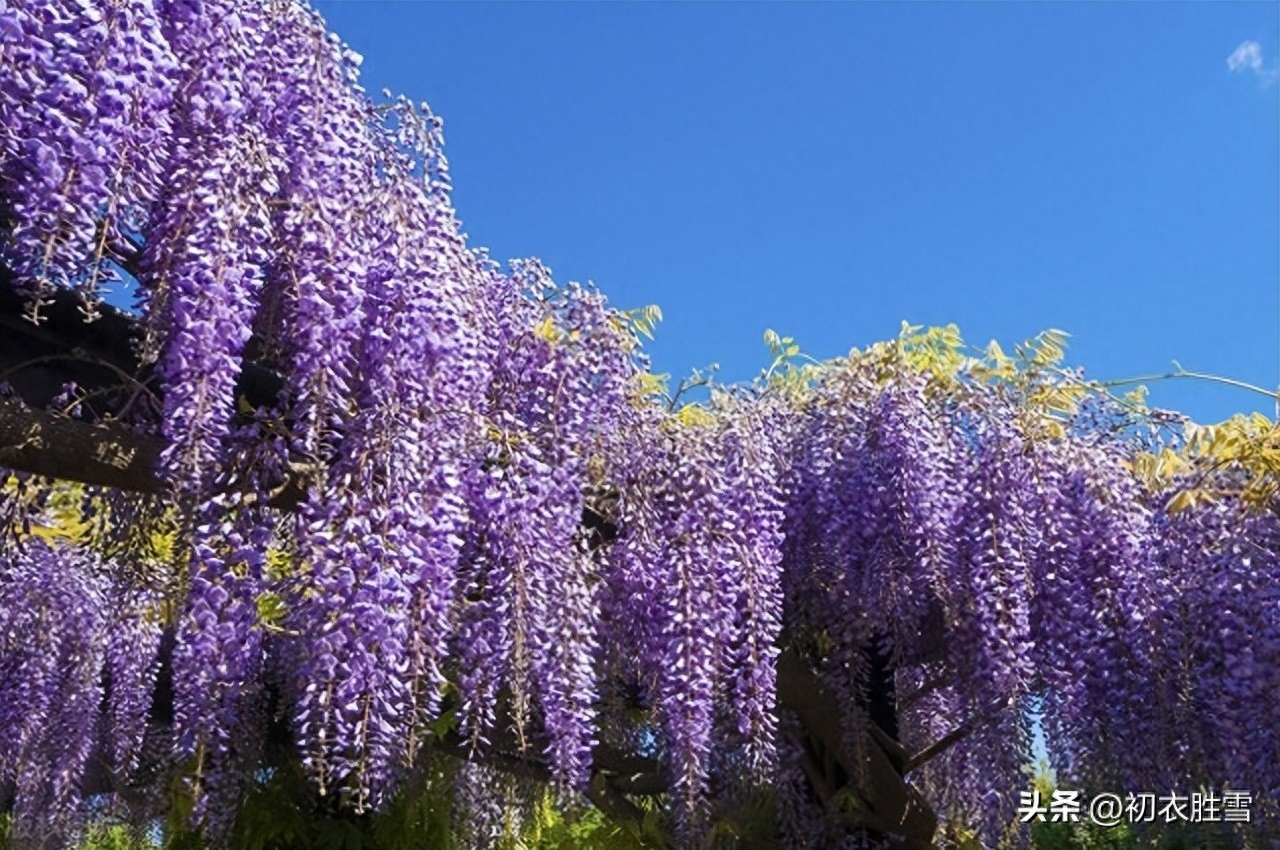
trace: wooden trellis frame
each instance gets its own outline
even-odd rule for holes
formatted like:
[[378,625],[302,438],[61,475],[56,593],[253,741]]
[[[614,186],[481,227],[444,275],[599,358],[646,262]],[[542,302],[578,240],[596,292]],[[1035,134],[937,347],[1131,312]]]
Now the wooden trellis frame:
[[[85,322],[77,295],[67,291],[52,292],[39,326],[26,319],[25,301],[9,271],[0,264],[0,378],[9,388],[0,394],[0,466],[17,471],[98,486],[161,494],[166,489],[157,472],[164,439],[144,433],[116,418],[130,405],[153,403],[158,393],[148,366],[139,363],[132,344],[137,325],[129,315],[103,306],[94,322]],[[897,741],[891,671],[883,665],[874,675],[865,739],[853,748],[841,729],[839,705],[802,656],[788,648],[778,661],[778,704],[798,716],[806,772],[814,798],[849,829],[869,829],[884,836],[888,845],[908,850],[932,849],[937,820],[931,808],[904,776],[966,734],[964,726],[919,754],[907,754]],[[666,787],[656,760],[601,745],[596,748],[588,798],[610,819],[640,821],[644,815],[634,798],[662,793]],[[458,737],[446,736],[433,744],[437,752],[480,760],[500,770],[536,778],[549,778],[547,764],[522,752],[501,722],[488,747],[478,752]],[[255,364],[245,364],[237,391],[251,402],[274,399],[282,383],[277,375]],[[73,381],[90,396],[88,418],[77,419],[46,408],[64,385]],[[165,726],[172,720],[172,687],[162,680],[151,709],[152,726]],[[115,791],[110,773],[96,759],[84,781],[86,791]],[[604,518],[589,510],[583,520],[605,544],[613,531]],[[288,487],[277,498],[278,507],[295,505],[301,493]],[[852,810],[840,802],[850,797],[858,803]],[[0,811],[7,805],[0,788]],[[274,733],[287,739],[287,728]]]

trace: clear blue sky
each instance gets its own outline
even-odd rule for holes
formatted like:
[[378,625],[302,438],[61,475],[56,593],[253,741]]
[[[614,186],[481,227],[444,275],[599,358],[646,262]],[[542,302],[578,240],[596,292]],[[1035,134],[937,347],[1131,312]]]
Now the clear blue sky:
[[[488,246],[496,259],[538,255],[561,280],[592,280],[620,307],[659,303],[666,317],[650,349],[656,369],[680,374],[715,360],[727,380],[749,379],[766,363],[765,327],[792,335],[813,355],[827,358],[896,334],[900,322],[959,325],[969,341],[1014,343],[1050,326],[1072,333],[1069,359],[1100,379],[1167,370],[1171,361],[1274,388],[1280,381],[1280,86],[1276,80],[1280,6],[1271,2],[1162,3],[482,4],[318,2],[332,29],[364,56],[363,79],[371,93],[387,87],[428,103],[443,117],[458,210],[473,244]],[[1213,421],[1238,410],[1274,411],[1266,397],[1179,381],[1152,387],[1151,402]]]

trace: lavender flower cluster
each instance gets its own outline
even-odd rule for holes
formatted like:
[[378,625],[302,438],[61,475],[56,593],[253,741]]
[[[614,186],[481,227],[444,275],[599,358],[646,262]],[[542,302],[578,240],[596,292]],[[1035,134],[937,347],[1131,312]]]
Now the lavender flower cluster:
[[[136,767],[155,681],[160,624],[155,597],[112,581],[113,568],[82,549],[31,538],[0,553],[0,788],[11,794],[15,834],[60,843],[74,838],[81,808],[80,782],[90,757],[96,753],[123,782]],[[109,698],[104,700],[105,683],[110,682]]]
[[607,668],[614,677],[633,683],[644,705],[656,707],[656,726],[672,779],[678,821],[689,836],[697,833],[714,776],[717,761],[756,781],[769,779],[776,765],[776,657],[782,622],[781,532],[784,517],[778,446],[767,417],[740,399],[720,399],[720,421],[677,426],[653,421],[615,453],[621,536],[608,552],[601,611],[608,648]]
[[[936,741],[955,740],[911,774],[945,819],[980,829],[992,845],[1006,836],[1031,755],[1031,721],[1038,716],[1051,764],[1061,779],[1103,791],[1192,784],[1257,788],[1269,811],[1276,809],[1280,737],[1270,721],[1278,702],[1264,691],[1278,675],[1276,601],[1280,592],[1275,514],[1249,512],[1229,497],[1176,515],[1164,510],[1170,494],[1144,490],[1128,464],[1136,445],[1084,426],[1051,436],[1028,421],[1027,408],[1004,389],[979,380],[942,385],[906,368],[887,378],[878,366],[863,364],[832,372],[820,382],[794,428],[785,543],[786,642],[821,646],[812,656],[830,688],[852,707],[865,692],[872,651],[888,652],[895,672],[900,732],[909,752],[926,752]],[[852,733],[867,720],[857,709],[845,721]]]

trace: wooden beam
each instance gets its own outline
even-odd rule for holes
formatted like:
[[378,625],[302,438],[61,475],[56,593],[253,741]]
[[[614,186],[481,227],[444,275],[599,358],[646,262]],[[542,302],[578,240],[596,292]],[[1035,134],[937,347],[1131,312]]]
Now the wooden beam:
[[794,650],[786,649],[780,655],[778,661],[778,692],[780,705],[798,715],[806,735],[839,764],[851,784],[850,790],[866,804],[866,811],[851,816],[861,825],[894,837],[903,850],[934,850],[933,838],[937,824],[936,815],[914,787],[904,779],[892,755],[885,752],[874,736],[868,735],[859,758],[848,750],[836,700],[806,662]]
[[0,398],[0,464],[15,470],[94,485],[146,492],[160,492],[165,489],[157,474],[160,455],[166,444],[163,439],[145,435],[120,423],[89,423],[33,409],[18,398]]

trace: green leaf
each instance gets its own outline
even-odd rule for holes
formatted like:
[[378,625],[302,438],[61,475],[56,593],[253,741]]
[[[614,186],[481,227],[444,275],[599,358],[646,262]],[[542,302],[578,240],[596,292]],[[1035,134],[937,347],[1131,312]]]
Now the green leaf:
[[288,612],[287,606],[282,597],[271,591],[265,591],[254,597],[259,621],[265,626],[278,627],[282,624]]

